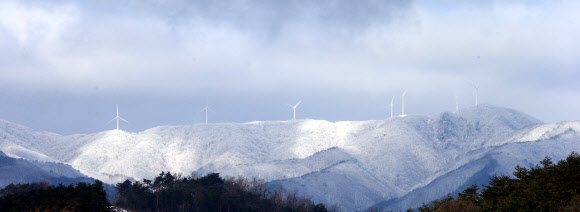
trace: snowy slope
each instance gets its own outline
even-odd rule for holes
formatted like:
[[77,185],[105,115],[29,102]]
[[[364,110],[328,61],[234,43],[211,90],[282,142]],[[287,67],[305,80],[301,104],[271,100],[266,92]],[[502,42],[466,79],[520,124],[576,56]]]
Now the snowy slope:
[[471,185],[476,184],[480,186],[487,184],[490,178],[494,174],[502,174],[512,176],[516,165],[520,165],[526,167],[534,166],[547,156],[551,157],[554,162],[564,159],[573,151],[580,152],[580,122],[561,122],[563,123],[541,125],[524,129],[516,133],[502,145],[491,147],[490,151],[480,150],[469,153],[475,155],[480,155],[478,158],[434,180],[428,185],[412,191],[402,197],[384,201],[373,206],[374,207],[383,208],[388,211],[397,211],[417,207],[432,200],[443,198],[448,194],[455,195]]
[[[308,188],[313,191],[308,191],[315,201],[321,201],[326,203],[338,203],[348,210],[360,210],[371,206],[370,202],[390,199],[402,196],[412,190],[425,186],[438,177],[458,168],[463,165],[479,157],[496,145],[502,144],[518,130],[541,123],[535,119],[510,109],[498,108],[487,105],[483,105],[456,113],[445,113],[428,117],[420,116],[410,116],[375,122],[366,122],[354,138],[346,145],[338,147],[349,151],[362,165],[364,170],[376,179],[365,181],[365,172],[356,172],[352,173],[358,180],[344,180],[343,185],[353,185],[348,191],[345,197],[333,198],[339,194],[331,190],[319,193],[315,192],[327,181],[338,181],[337,175],[346,175],[351,178],[350,173],[345,171],[331,172],[327,171],[290,179],[281,180],[274,183],[293,189]],[[359,186],[355,184],[363,182],[364,186]],[[334,202],[333,199],[342,200]]]
[[[542,123],[538,120],[514,110],[486,105],[482,105],[453,113],[446,113],[430,116],[416,116],[398,117],[384,120],[331,122],[320,120],[309,120],[211,124],[205,125],[156,127],[139,133],[129,133],[115,130],[85,135],[62,136],[50,133],[35,132],[27,128],[3,122],[0,140],[0,150],[15,157],[47,161],[59,161],[69,164],[89,176],[111,183],[119,182],[127,178],[152,178],[162,171],[170,171],[187,175],[194,172],[201,174],[216,172],[231,176],[256,177],[271,181],[271,185],[281,185],[290,189],[298,189],[318,202],[329,204],[339,203],[347,210],[363,209],[385,200],[402,197],[410,192],[430,184],[435,180],[481,157],[498,146],[523,141],[511,137],[523,130]],[[524,134],[530,138],[540,133]]]
[[55,160],[43,154],[40,150],[47,148],[49,143],[51,143],[59,137],[57,134],[42,132],[37,132],[30,128],[15,124],[0,119],[0,151],[3,151],[7,156],[17,158],[24,158],[34,160],[49,161],[53,161]]

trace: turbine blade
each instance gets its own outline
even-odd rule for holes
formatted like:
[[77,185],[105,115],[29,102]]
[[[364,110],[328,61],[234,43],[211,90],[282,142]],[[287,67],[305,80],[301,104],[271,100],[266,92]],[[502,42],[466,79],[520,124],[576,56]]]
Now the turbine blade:
[[293,107],[295,108],[300,104],[302,100],[301,100]]
[[107,125],[116,119],[118,118],[116,117],[114,118],[105,124],[105,127]]
[[407,92],[407,88],[402,95],[403,96],[405,96]]
[[294,108],[294,106],[289,104],[287,104],[289,107]]
[[392,106],[394,101],[394,96],[392,96],[391,103]]
[[119,118],[119,119],[126,122],[126,123],[130,123],[128,121],[120,117]]

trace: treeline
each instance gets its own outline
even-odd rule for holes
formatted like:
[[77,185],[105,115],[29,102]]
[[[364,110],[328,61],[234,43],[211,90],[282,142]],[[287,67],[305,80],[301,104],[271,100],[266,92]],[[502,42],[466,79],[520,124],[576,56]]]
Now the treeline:
[[248,180],[241,178],[233,178],[223,179],[217,173],[209,174],[203,177],[183,177],[163,172],[152,180],[145,180],[133,182],[127,180],[116,185],[117,199],[112,207],[108,200],[102,182],[97,180],[93,184],[81,182],[76,185],[65,186],[61,184],[55,186],[45,182],[26,184],[11,184],[0,190],[0,211],[122,211],[121,209],[132,211],[238,211],[261,211],[284,212],[289,211],[324,212],[328,211],[324,204],[315,204],[308,198],[299,196],[297,192],[286,192],[282,189],[268,189],[262,180]]
[[273,211],[301,211],[322,212],[327,210],[323,204],[314,204],[310,199],[298,196],[296,192],[287,193],[280,189],[271,190],[266,187],[264,182],[260,180],[248,180],[241,178],[233,178],[223,179],[217,173],[209,174],[203,177],[184,177],[173,175],[169,172],[163,172],[153,180],[145,180],[133,182],[127,180],[123,183],[119,183],[115,186],[119,195],[115,205],[121,208],[133,211]]
[[65,186],[61,184],[57,186],[51,185],[47,182],[34,183],[28,184],[11,184],[0,190],[0,211],[106,211],[110,210],[110,205],[107,199],[107,195],[103,188],[103,182],[97,181],[92,184],[82,182],[75,185]]
[[547,157],[534,167],[527,168],[519,166],[516,166],[513,178],[503,175],[494,175],[490,180],[489,185],[483,186],[480,193],[477,185],[473,185],[454,197],[449,196],[440,200],[433,201],[428,204],[424,204],[417,210],[422,212],[443,211],[580,211],[580,155],[574,152],[565,159],[554,164],[551,159]]

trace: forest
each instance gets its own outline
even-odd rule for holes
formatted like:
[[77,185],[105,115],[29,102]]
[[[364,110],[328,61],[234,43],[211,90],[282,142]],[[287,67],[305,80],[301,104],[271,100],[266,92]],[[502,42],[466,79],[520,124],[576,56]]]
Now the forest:
[[121,209],[132,211],[262,211],[283,212],[287,211],[324,212],[328,211],[324,204],[315,204],[308,198],[300,195],[296,192],[286,192],[282,188],[268,189],[265,185],[264,181],[255,179],[251,180],[240,178],[222,178],[216,173],[209,174],[203,177],[183,177],[166,172],[162,172],[152,180],[145,179],[133,182],[127,180],[115,186],[117,197],[116,201],[112,204],[107,200],[107,194],[103,187],[103,183],[97,180],[94,184],[86,183],[79,183],[75,186],[71,184],[67,186],[60,184],[55,186],[45,182],[26,184],[11,184],[0,190],[0,211],[121,211]]
[[110,204],[107,199],[107,195],[103,187],[103,183],[98,180],[91,184],[82,182],[75,185],[71,185],[65,186],[61,184],[55,186],[45,182],[25,184],[11,184],[0,190],[0,211],[110,211]]
[[324,204],[315,204],[308,198],[300,195],[296,192],[285,192],[282,188],[268,189],[263,181],[255,179],[249,180],[242,178],[230,178],[224,179],[216,173],[209,174],[203,177],[184,177],[173,175],[169,172],[163,172],[154,179],[132,182],[128,180],[117,184],[116,188],[119,195],[115,205],[121,208],[133,211],[252,211],[297,211],[320,212],[328,211]]

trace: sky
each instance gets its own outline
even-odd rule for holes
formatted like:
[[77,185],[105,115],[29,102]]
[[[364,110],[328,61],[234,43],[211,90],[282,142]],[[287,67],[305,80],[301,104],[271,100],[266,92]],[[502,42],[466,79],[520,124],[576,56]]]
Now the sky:
[[0,2],[0,118],[39,130],[64,134],[91,133],[114,129],[115,123],[106,123],[116,116],[115,105],[119,105],[120,116],[131,123],[121,123],[121,129],[131,132],[138,132],[157,126],[199,124],[205,122],[204,105],[209,105],[209,123],[288,120],[292,118],[292,110],[288,105],[302,100],[296,111],[298,119],[318,119],[338,121],[379,120],[390,116],[389,103],[394,96],[395,114],[401,114],[401,92],[408,90],[405,100],[405,113],[413,115],[428,115],[455,111],[456,97],[460,108],[472,107],[475,103],[473,84],[479,85],[479,102],[519,110],[548,123],[580,119],[580,12],[580,1],[378,1],[324,0],[320,1],[210,0],[128,0],[74,1],[6,0]]

